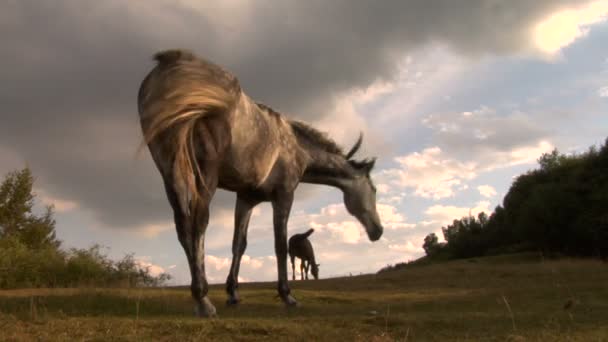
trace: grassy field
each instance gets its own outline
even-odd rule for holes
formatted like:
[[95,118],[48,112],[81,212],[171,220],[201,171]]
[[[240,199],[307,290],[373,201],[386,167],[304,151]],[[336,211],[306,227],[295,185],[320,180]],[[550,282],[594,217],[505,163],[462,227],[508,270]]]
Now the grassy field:
[[276,299],[275,283],[247,283],[240,285],[243,302],[238,308],[225,308],[223,286],[213,286],[210,293],[219,313],[219,319],[204,320],[193,317],[193,306],[187,289],[32,289],[0,291],[0,341],[45,340],[114,341],[220,341],[224,340],[379,341],[608,341],[608,264],[593,260],[544,260],[528,255],[520,255],[456,261],[439,264],[415,266],[389,273],[312,281],[296,281],[291,284],[293,293],[302,305],[289,311]]

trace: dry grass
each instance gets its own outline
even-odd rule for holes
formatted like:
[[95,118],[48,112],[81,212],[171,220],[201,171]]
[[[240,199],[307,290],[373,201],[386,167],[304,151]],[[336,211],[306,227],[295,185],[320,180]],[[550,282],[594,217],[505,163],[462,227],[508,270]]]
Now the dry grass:
[[276,297],[275,283],[257,283],[241,284],[243,301],[239,308],[224,308],[223,285],[212,286],[211,295],[221,318],[214,320],[203,320],[193,317],[193,306],[186,289],[43,289],[0,291],[0,340],[16,341],[37,340],[125,341],[264,340],[443,341],[608,341],[608,265],[594,260],[572,260],[546,261],[517,257],[499,257],[411,267],[391,273],[291,283],[293,292],[302,305],[298,309],[286,310]]

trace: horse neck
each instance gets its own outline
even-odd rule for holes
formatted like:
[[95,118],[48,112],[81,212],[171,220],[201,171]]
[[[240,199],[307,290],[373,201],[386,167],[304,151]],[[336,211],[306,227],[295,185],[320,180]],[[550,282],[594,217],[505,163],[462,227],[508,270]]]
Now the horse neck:
[[316,262],[314,253],[311,249],[310,252],[307,256],[308,259],[310,263],[315,264]]
[[346,180],[350,179],[353,172],[352,168],[344,156],[337,154],[328,152],[316,147],[308,146],[302,146],[307,152],[310,158],[301,181],[305,183],[327,185],[336,187],[342,189],[344,186]]

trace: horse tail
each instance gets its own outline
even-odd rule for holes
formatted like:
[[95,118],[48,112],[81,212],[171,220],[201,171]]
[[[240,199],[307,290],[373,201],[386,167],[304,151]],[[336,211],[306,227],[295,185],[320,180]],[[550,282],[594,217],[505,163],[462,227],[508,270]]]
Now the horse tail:
[[310,228],[312,229],[310,229],[304,233],[303,232],[303,236],[302,234],[303,238],[308,238],[314,231],[314,229]]
[[[210,115],[225,113],[234,105],[236,97],[234,90],[226,85],[225,79],[218,79],[217,67],[197,58],[192,52],[185,50],[168,50],[155,53],[154,58],[158,64],[148,75],[141,85],[138,98],[138,103],[143,133],[143,140],[140,146],[139,151],[163,133],[163,139],[169,140],[173,155],[173,174],[174,180],[184,183],[193,200],[199,197],[197,182],[207,189],[196,159],[195,140],[195,130],[197,122]],[[214,141],[216,149],[221,145],[221,141]],[[213,135],[208,138],[218,140],[214,133]],[[227,73],[219,76],[231,76]]]

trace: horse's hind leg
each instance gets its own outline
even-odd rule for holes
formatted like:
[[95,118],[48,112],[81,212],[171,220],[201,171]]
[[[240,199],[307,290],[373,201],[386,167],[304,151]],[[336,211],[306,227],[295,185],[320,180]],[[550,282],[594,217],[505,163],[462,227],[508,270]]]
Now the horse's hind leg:
[[192,283],[191,288],[193,297],[197,303],[197,314],[204,317],[215,316],[216,310],[207,295],[208,291],[208,284],[205,272],[204,246],[205,234],[209,221],[209,205],[215,193],[219,179],[219,171],[220,159],[226,148],[227,135],[220,121],[207,121],[197,124],[196,138],[193,143],[197,148],[197,165],[201,177],[196,179],[197,192],[198,196],[190,203],[192,225],[191,234],[190,254],[193,258],[189,261],[192,277]]
[[[192,279],[191,291],[193,296],[197,302],[197,315],[204,317],[215,316],[217,311],[207,296],[208,290],[208,284],[205,271],[204,248],[205,233],[209,222],[209,206],[211,197],[202,196],[198,201],[197,205],[194,206],[193,215],[194,220],[192,232],[193,240],[191,253],[193,256],[193,260],[190,264]],[[207,182],[207,189],[210,187],[209,182]]]
[[238,294],[238,277],[242,255],[244,254],[247,244],[247,231],[253,208],[260,202],[254,201],[248,201],[237,195],[237,199],[235,211],[235,226],[232,247],[233,258],[229,274],[226,283],[226,289],[228,296],[227,305],[234,305],[240,303],[240,298]]
[[191,274],[191,290],[192,296],[196,304],[196,313],[201,316],[215,316],[216,309],[207,297],[208,285],[206,279],[204,263],[204,236],[209,216],[208,201],[206,206],[199,201],[199,205],[195,208],[189,208],[193,211],[189,213],[187,202],[187,192],[185,186],[181,184],[165,180],[165,187],[168,199],[174,211],[174,217],[178,238],[186,254]]

